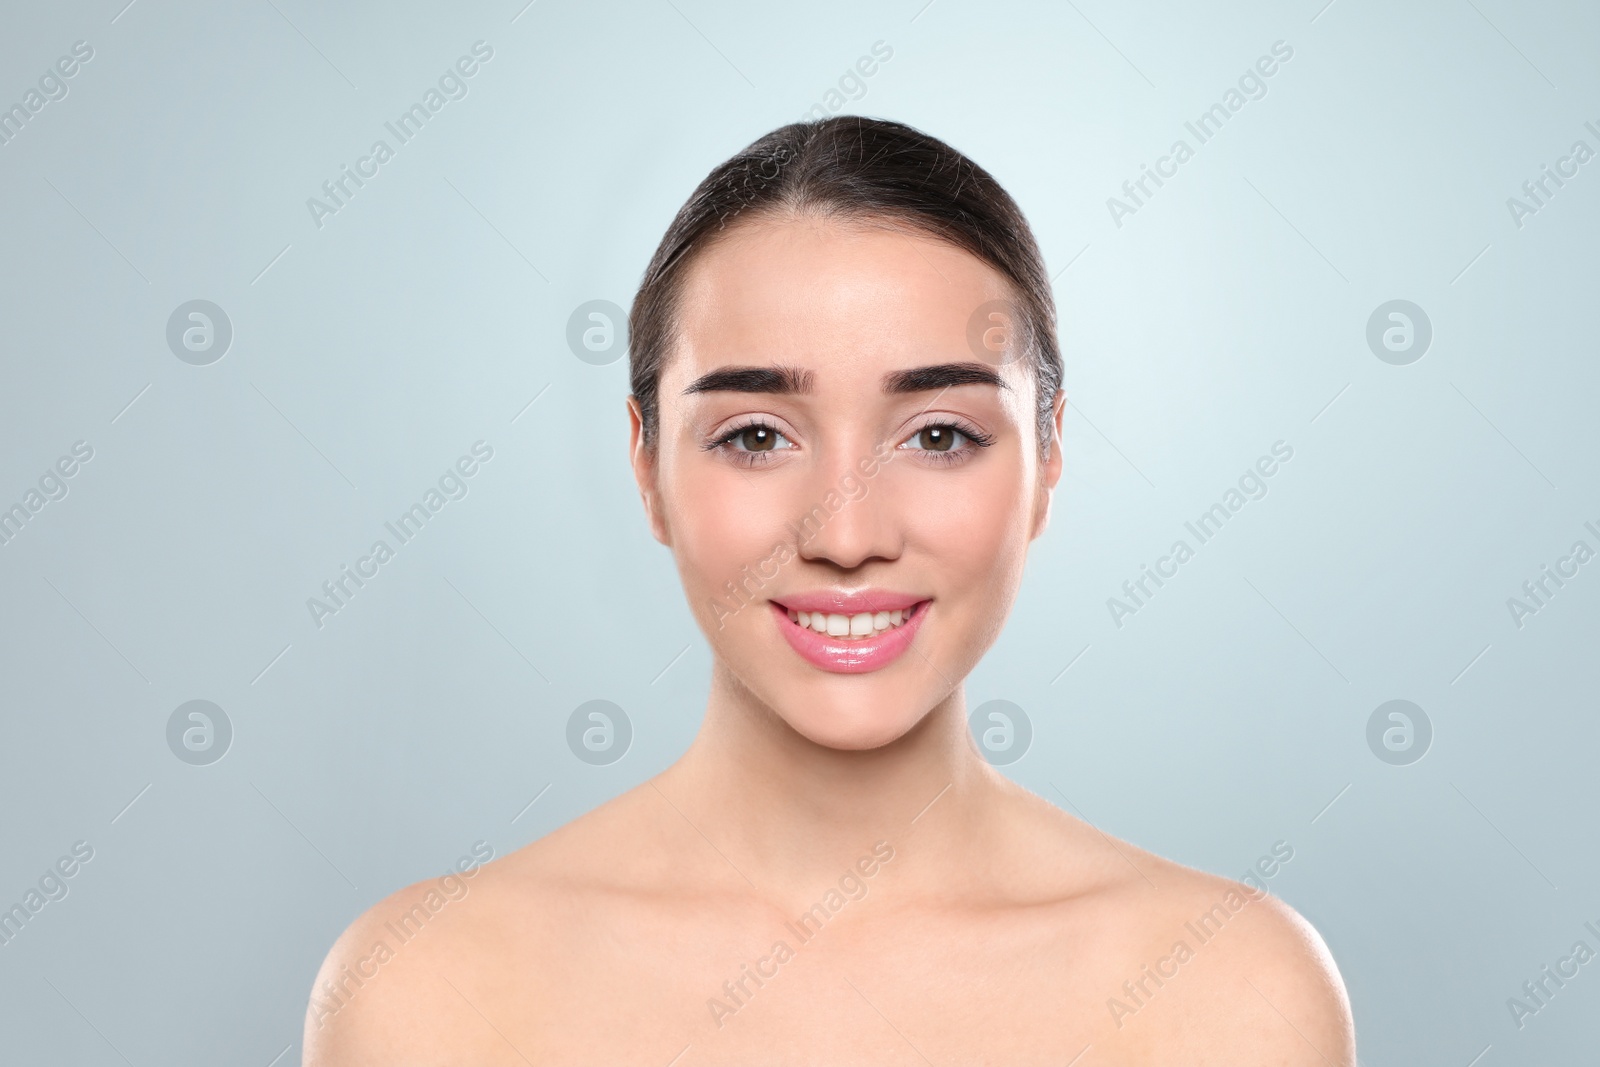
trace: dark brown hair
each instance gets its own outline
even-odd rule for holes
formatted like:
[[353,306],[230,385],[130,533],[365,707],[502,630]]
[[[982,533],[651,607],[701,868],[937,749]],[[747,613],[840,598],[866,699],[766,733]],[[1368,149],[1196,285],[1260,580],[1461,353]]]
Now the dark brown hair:
[[659,379],[678,330],[677,309],[683,279],[691,259],[725,235],[739,215],[804,214],[899,224],[949,242],[986,262],[1007,279],[1014,291],[1020,351],[1033,367],[1037,388],[1037,417],[1042,451],[1048,455],[1053,398],[1063,379],[1053,296],[1041,255],[1025,217],[1013,199],[985,170],[945,142],[898,122],[851,116],[837,116],[787,125],[765,135],[711,171],[676,214],[646,270],[629,315],[631,389],[641,411],[645,446],[654,449],[659,423]]

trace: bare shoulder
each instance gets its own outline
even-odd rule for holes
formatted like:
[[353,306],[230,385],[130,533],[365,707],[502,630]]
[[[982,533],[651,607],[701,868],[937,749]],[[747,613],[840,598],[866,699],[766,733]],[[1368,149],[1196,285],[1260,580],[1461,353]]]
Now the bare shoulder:
[[412,884],[386,897],[352,922],[332,946],[315,979],[306,1012],[303,1048],[306,1067],[347,1067],[405,1061],[420,1064],[445,1062],[446,1054],[459,1054],[470,1032],[451,999],[460,995],[451,978],[471,957],[474,945],[481,945],[494,921],[494,882],[504,880],[490,851],[482,863]]
[[1064,813],[1046,813],[1040,826],[1063,847],[1090,857],[1088,888],[1076,905],[1092,915],[1096,935],[1090,940],[1097,973],[1090,986],[1108,1037],[1101,1062],[1143,1061],[1232,1064],[1240,1061],[1354,1067],[1355,1039],[1348,997],[1333,956],[1315,927],[1271,891],[1296,854],[1290,842],[1279,840],[1231,879],[1181,865],[1122,841]]
[[[1195,1062],[1233,1063],[1247,1056],[1287,1064],[1353,1066],[1356,1057],[1350,1003],[1335,962],[1321,935],[1298,912],[1255,879],[1248,884],[1171,865],[1185,875],[1171,877],[1172,893],[1161,912],[1163,926],[1178,921],[1182,933],[1173,941],[1190,947],[1191,953],[1170,950],[1149,963],[1150,972],[1169,972],[1179,979],[1190,968],[1199,980],[1185,998],[1192,1010],[1156,1028],[1175,1047],[1204,1049],[1207,1056]],[[1145,1003],[1123,1002],[1131,1012],[1152,1004],[1146,981],[1133,990]]]
[[[519,1061],[534,1050],[507,1044],[506,1035],[526,1031],[532,1022],[527,1005],[540,1003],[541,962],[559,956],[576,923],[595,921],[595,900],[603,896],[609,869],[596,858],[625,854],[623,838],[636,797],[626,794],[502,858],[483,842],[475,843],[473,855],[480,860],[396,891],[359,916],[334,943],[316,976],[306,1012],[303,1048],[306,1067],[355,1067],[403,1062],[421,1067],[445,1063]],[[501,992],[511,986],[532,995],[509,1007]]]

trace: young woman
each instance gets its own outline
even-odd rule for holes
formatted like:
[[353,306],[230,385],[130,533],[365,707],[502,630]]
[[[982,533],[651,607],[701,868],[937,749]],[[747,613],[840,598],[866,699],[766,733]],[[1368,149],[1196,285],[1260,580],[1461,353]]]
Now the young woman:
[[779,128],[715,169],[678,213],[648,268],[631,313],[631,463],[651,531],[669,549],[715,662],[703,727],[688,752],[664,773],[516,853],[471,871],[470,892],[439,908],[440,888],[424,882],[381,902],[343,934],[317,977],[304,1040],[307,1065],[830,1064],[1354,1064],[1353,1033],[1345,991],[1321,938],[1293,911],[1257,888],[1191,870],[1111,838],[997,774],[969,740],[963,681],[1002,628],[1061,473],[1062,372],[1049,279],[1023,214],[988,174],[947,144],[898,123],[841,117]]

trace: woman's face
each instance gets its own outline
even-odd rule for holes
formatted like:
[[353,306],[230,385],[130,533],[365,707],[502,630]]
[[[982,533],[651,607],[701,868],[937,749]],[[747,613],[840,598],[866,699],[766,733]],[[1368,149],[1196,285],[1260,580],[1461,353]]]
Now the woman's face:
[[1061,397],[1056,397],[1050,458],[1040,460],[1033,375],[1026,359],[994,346],[1004,333],[989,331],[990,350],[968,341],[974,313],[1012,295],[1002,275],[974,256],[935,238],[882,226],[804,217],[747,219],[689,266],[680,304],[680,335],[659,379],[659,433],[654,454],[644,448],[633,403],[633,464],[655,535],[673,551],[688,600],[721,668],[748,694],[809,740],[837,749],[870,749],[897,739],[954,692],[999,632],[1019,585],[1028,543],[1043,530],[1060,468]]

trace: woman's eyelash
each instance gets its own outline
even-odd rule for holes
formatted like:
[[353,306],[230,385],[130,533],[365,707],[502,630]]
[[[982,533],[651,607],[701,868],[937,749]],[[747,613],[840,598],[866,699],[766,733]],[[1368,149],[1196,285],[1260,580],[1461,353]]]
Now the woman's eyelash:
[[967,436],[972,442],[980,447],[987,447],[995,442],[995,436],[984,432],[974,427],[957,424],[949,424],[955,429]]
[[[916,454],[918,462],[951,467],[962,464],[974,458],[979,451],[995,442],[995,437],[971,425],[947,416],[933,418],[912,432],[898,447]],[[931,439],[929,434],[938,433],[938,441]]]
[[[736,465],[751,468],[774,462],[786,452],[791,451],[796,447],[793,441],[769,419],[758,416],[750,416],[720,434],[702,446],[705,451],[719,453],[723,459]],[[750,439],[753,430],[757,435],[755,440]],[[743,447],[737,446],[743,437]]]
[[[930,421],[911,432],[902,442],[902,448],[931,430],[950,430],[967,441],[969,445],[945,450],[919,448],[914,450],[924,453],[927,459],[938,462],[953,463],[968,457],[977,449],[985,448],[995,443],[996,437],[962,421],[947,418]],[[735,424],[702,445],[704,451],[721,451],[742,464],[757,464],[771,461],[774,452],[787,450],[775,448],[760,450],[730,447],[742,436],[753,430],[762,430],[786,442],[789,438],[769,421],[758,417],[751,417]]]
[[702,446],[703,450],[710,451],[731,443],[742,434],[752,429],[764,429],[778,436],[784,436],[782,432],[770,423],[759,419],[750,419],[728,429]]
[[910,441],[929,430],[944,429],[952,430],[965,437],[977,447],[987,447],[993,444],[996,439],[994,435],[987,433],[971,425],[948,419],[932,421],[917,428],[904,440]]

